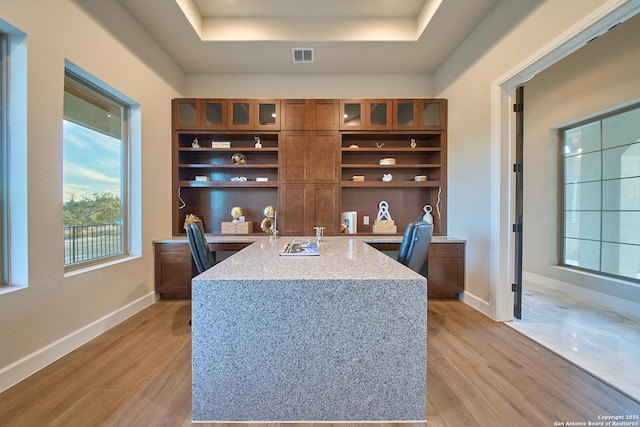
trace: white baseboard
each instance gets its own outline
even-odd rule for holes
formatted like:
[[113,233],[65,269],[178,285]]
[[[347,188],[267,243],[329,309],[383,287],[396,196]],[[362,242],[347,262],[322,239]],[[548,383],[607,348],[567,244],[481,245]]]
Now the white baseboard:
[[0,370],[0,393],[21,381],[84,344],[154,303],[156,299],[155,292],[144,296],[76,331],[46,346],[1,369]]
[[487,316],[491,318],[491,308],[490,303],[472,294],[465,290],[460,296],[460,300],[464,302]]
[[525,283],[525,287],[539,287],[557,292],[587,303],[593,305],[624,315],[631,318],[638,319],[640,311],[640,304],[575,285],[532,273],[528,272],[523,272],[523,280]]

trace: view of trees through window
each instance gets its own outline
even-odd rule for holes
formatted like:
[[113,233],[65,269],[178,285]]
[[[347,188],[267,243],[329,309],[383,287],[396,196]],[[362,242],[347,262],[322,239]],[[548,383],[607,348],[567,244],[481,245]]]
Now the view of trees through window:
[[123,172],[126,168],[126,137],[125,127],[126,107],[118,103],[107,94],[71,73],[66,74],[65,85],[63,135],[63,197],[65,266],[79,265],[98,260],[124,255],[126,251],[126,228],[123,199],[126,177]]

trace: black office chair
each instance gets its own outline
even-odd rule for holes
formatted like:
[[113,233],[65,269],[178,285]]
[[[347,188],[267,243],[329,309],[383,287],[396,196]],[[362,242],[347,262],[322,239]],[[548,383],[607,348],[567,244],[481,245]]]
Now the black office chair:
[[426,264],[427,256],[433,233],[433,225],[423,221],[410,222],[405,230],[402,242],[399,251],[397,261],[403,264],[409,268],[417,272],[421,272],[422,267]]
[[[204,232],[203,223],[199,220],[195,220],[185,226],[189,244],[194,262],[199,273],[202,273],[215,265],[215,254],[209,250],[208,244]],[[193,324],[191,318],[189,321],[189,325]]]
[[203,223],[200,221],[194,221],[186,226],[186,230],[190,248],[194,262],[199,273],[202,273],[215,265],[215,254],[209,250],[208,244],[204,232]]

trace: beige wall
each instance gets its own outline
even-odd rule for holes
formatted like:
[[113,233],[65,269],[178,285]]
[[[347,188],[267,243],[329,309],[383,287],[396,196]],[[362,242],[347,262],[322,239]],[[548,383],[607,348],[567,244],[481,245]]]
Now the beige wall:
[[558,148],[556,128],[631,102],[640,102],[640,16],[636,16],[595,40],[572,55],[536,76],[525,84],[525,157],[524,192],[525,196],[524,239],[524,270],[533,274],[623,298],[630,301],[640,302],[640,292],[637,285],[632,285],[620,280],[610,280],[557,267],[557,242]]
[[[118,2],[93,2],[95,10],[83,10],[71,1],[2,0],[0,19],[25,33],[28,52],[27,84],[28,124],[27,129],[10,129],[10,134],[27,135],[28,162],[27,166],[28,194],[11,195],[28,199],[28,249],[28,287],[0,295],[0,391],[12,377],[9,371],[13,363],[30,365],[28,358],[60,340],[75,341],[68,336],[77,334],[81,343],[88,335],[81,333],[94,322],[140,300],[153,301],[154,282],[152,240],[165,236],[170,229],[170,170],[171,166],[170,99],[182,95],[178,90],[185,82],[181,72],[120,7]],[[141,205],[144,216],[139,257],[107,267],[66,277],[63,268],[62,216],[62,124],[65,59],[69,61],[141,104],[143,165],[133,173],[141,173],[142,188]],[[125,48],[119,37],[144,45],[144,61],[135,54],[136,47]],[[118,23],[117,30],[106,25],[97,25],[88,12]]]
[[196,97],[249,98],[325,98],[408,98],[433,97],[432,74],[279,74],[201,75],[187,75],[187,96]]

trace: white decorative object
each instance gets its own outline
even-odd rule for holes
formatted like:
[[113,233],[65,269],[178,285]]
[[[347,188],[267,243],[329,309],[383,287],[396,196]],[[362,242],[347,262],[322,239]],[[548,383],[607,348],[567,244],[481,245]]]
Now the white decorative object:
[[382,181],[387,182],[389,182],[393,180],[393,175],[391,174],[384,174],[382,178]]
[[341,225],[344,226],[344,230],[349,234],[357,234],[357,211],[346,211],[341,213]]
[[199,181],[200,182],[204,181],[208,181],[210,180],[208,176],[201,176],[197,175],[196,177],[195,175],[195,181]]
[[392,220],[389,210],[389,207],[388,202],[384,201],[380,201],[379,204],[379,208],[376,220]]
[[192,148],[201,148],[200,144],[199,143],[198,138],[195,138],[192,142]]
[[379,160],[379,164],[382,165],[395,165],[396,163],[396,159],[394,158],[388,157],[390,158],[383,158]]
[[380,234],[395,234],[397,231],[397,227],[391,217],[388,204],[386,201],[381,201],[379,204],[379,209],[378,214],[372,229],[373,233]]
[[231,145],[230,141],[212,141],[211,143],[211,147],[215,149],[216,148],[230,148],[231,146]]
[[262,145],[260,137],[256,136],[255,138],[254,136],[255,144],[255,148],[262,148]]
[[423,210],[425,213],[422,220],[430,224],[433,224],[433,217],[431,214],[432,209],[431,205],[428,205],[428,204],[423,207]]

